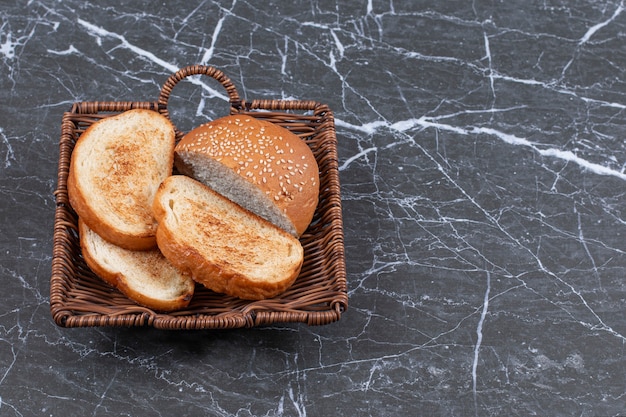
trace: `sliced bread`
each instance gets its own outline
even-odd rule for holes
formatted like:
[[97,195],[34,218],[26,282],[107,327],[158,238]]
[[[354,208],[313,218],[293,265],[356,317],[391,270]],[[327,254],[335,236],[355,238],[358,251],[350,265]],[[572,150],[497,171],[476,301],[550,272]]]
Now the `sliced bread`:
[[81,219],[101,237],[121,247],[136,250],[156,248],[156,224],[151,207],[155,193],[160,183],[172,173],[175,138],[174,128],[169,120],[155,111],[135,109],[99,121],[90,126],[79,138],[72,153],[67,187],[70,203]]
[[166,179],[159,188],[154,199],[153,210],[158,223],[157,242],[162,253],[174,265],[211,290],[244,299],[256,300],[274,297],[289,288],[298,276],[303,262],[303,248],[297,238],[258,216],[246,210],[192,178],[181,175],[175,175]]
[[83,257],[91,270],[103,280],[140,305],[159,311],[171,311],[183,309],[188,305],[194,293],[195,283],[189,275],[183,273],[175,267],[158,250],[147,250],[139,251],[123,249],[103,239],[87,226],[83,221],[79,220],[79,227],[80,241]]

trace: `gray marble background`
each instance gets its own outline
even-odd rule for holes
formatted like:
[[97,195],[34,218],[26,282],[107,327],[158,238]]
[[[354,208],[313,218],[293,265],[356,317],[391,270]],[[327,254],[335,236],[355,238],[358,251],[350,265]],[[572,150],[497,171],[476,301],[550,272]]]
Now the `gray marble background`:
[[[626,416],[626,215],[624,211],[626,175],[626,5],[619,0],[447,1],[104,1],[0,0],[0,276],[2,287],[0,314],[0,416],[418,416]],[[180,66],[200,63],[224,70],[245,98],[310,99],[327,103],[335,112],[339,145],[350,305],[340,321],[327,326],[283,325],[224,331],[167,332],[152,329],[58,328],[50,318],[49,289],[60,117],[76,101],[115,100],[156,100],[163,81]],[[172,116],[183,130],[227,113],[227,103],[219,85],[206,79],[203,85],[181,82],[170,101]]]

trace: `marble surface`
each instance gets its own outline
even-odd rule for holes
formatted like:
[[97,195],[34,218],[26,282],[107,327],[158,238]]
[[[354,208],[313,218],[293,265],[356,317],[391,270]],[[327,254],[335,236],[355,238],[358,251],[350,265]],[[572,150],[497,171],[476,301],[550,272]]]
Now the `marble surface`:
[[[0,416],[301,416],[625,416],[626,411],[626,186],[626,6],[623,1],[297,1],[293,2],[211,1],[0,1],[0,171],[2,307],[0,311]],[[76,101],[115,100],[155,100],[163,81],[179,67],[200,62],[224,70],[245,98],[310,99],[327,103],[335,112],[339,145],[350,305],[340,321],[326,326],[275,325],[251,329],[194,332],[104,328],[66,329],[53,324],[48,305],[60,117]],[[178,85],[172,96],[173,115],[183,130],[226,113],[225,94],[216,83]]]

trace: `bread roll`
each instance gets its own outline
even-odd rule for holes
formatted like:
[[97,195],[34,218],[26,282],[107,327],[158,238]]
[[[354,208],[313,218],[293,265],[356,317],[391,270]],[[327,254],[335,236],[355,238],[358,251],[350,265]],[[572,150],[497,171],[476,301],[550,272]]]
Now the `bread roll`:
[[231,200],[298,237],[306,230],[312,220],[318,202],[319,192],[319,169],[312,151],[304,141],[287,129],[275,124],[248,116],[232,115],[215,120],[194,129],[184,136],[175,149],[175,165],[180,173],[193,177]]

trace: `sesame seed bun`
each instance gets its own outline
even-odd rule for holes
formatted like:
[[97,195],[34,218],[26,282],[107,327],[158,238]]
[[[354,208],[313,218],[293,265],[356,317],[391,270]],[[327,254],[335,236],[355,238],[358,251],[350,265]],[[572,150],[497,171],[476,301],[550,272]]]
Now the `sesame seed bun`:
[[184,136],[175,149],[175,164],[178,171],[197,179],[238,204],[297,236],[302,235],[311,222],[319,198],[319,169],[312,151],[304,141],[288,130],[275,124],[248,116],[232,115],[215,120],[197,127]]

